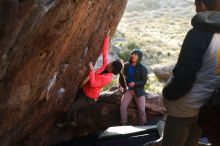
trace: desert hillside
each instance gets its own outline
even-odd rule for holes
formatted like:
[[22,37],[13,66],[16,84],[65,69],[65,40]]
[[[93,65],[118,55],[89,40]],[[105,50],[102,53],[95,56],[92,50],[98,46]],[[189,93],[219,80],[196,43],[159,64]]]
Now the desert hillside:
[[129,0],[126,10],[122,18],[118,28],[119,31],[125,34],[125,42],[134,42],[144,50],[146,55],[144,62],[147,66],[153,67],[154,65],[171,63],[175,62],[178,56],[179,50],[183,40],[186,33],[191,27],[191,19],[195,12],[194,4],[193,0],[156,0]]
[[[134,43],[141,48],[145,52],[145,56],[142,62],[144,64],[147,66],[151,73],[154,67],[172,64],[175,64],[184,38],[187,32],[191,27],[191,19],[195,14],[194,0],[156,0],[129,0],[124,14],[118,27],[118,31],[123,35],[125,39],[119,41],[118,45],[122,47],[122,51],[127,49],[126,46],[130,43]],[[158,92],[161,90],[162,84],[157,82],[151,77],[155,75],[150,74],[150,84],[156,82],[157,85],[153,85],[150,90]]]

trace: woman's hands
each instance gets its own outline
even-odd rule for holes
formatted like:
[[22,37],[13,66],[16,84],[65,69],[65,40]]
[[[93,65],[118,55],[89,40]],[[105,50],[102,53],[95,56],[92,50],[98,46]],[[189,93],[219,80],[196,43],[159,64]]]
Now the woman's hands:
[[90,71],[94,71],[94,67],[92,62],[89,63]]
[[134,82],[130,82],[128,85],[130,86],[128,87],[132,87],[131,88],[135,86],[135,83]]
[[81,85],[81,89],[89,80],[89,77],[86,77],[82,83]]
[[107,35],[108,36],[110,36],[111,30],[112,29],[108,28]]
[[[82,88],[89,80],[89,76],[85,78],[81,85]],[[92,62],[89,62],[89,65],[90,71],[94,71],[94,67]]]

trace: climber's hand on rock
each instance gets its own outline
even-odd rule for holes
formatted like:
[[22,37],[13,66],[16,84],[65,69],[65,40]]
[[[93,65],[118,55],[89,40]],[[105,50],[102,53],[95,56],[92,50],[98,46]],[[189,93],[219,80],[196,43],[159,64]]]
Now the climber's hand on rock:
[[92,62],[89,63],[90,71],[94,71],[94,67]]
[[108,36],[110,36],[111,30],[112,29],[108,28],[107,35]]

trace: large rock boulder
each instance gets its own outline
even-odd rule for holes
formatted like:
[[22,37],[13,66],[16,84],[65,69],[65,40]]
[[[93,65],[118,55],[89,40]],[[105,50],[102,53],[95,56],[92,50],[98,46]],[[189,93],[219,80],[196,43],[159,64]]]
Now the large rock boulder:
[[159,66],[154,68],[153,71],[156,77],[161,81],[167,81],[174,67],[174,65],[168,65],[166,66]]
[[[97,131],[102,131],[109,127],[114,126],[119,126],[120,124],[120,103],[122,96],[122,92],[117,89],[116,89],[112,91],[107,91],[102,94],[97,102],[90,105],[80,111],[79,110],[78,119],[78,123],[77,127],[72,128],[73,131],[81,131],[77,133],[75,133],[75,137],[81,137],[89,134],[99,132]],[[154,122],[159,120],[157,119],[163,119],[165,111],[165,108],[163,107],[162,100],[162,96],[149,95],[146,99],[146,112],[147,122]],[[137,125],[138,121],[136,106],[134,101],[131,101],[133,102],[129,105],[128,112],[128,116],[129,124],[133,125]],[[57,120],[62,120],[62,115],[61,118]]]
[[54,128],[53,124],[57,116],[60,111],[65,111],[73,100],[83,78],[88,74],[88,68],[87,64],[91,61],[95,62],[100,54],[103,39],[108,27],[112,28],[112,33],[116,28],[126,6],[127,0],[114,0],[116,1],[102,0],[25,0],[0,0],[0,58],[1,56],[0,66],[0,145],[5,146],[22,145],[41,146],[72,138],[76,135],[77,131],[71,130],[62,130]]

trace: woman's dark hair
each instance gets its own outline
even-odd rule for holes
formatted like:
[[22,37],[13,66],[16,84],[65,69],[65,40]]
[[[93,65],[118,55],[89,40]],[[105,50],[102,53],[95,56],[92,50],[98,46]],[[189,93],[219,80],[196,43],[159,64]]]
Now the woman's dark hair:
[[127,88],[126,82],[125,79],[124,75],[121,71],[119,78],[119,83],[122,88],[124,88],[125,91]]
[[126,85],[125,78],[122,72],[123,68],[123,62],[119,60],[115,60],[117,61],[113,61],[112,64],[112,69],[113,67],[112,73],[115,75],[119,74],[120,75],[119,80],[119,84],[125,89],[126,89]]
[[112,66],[113,68],[112,73],[115,75],[119,74],[122,70],[123,66],[123,63],[119,60],[114,61],[112,62]]

